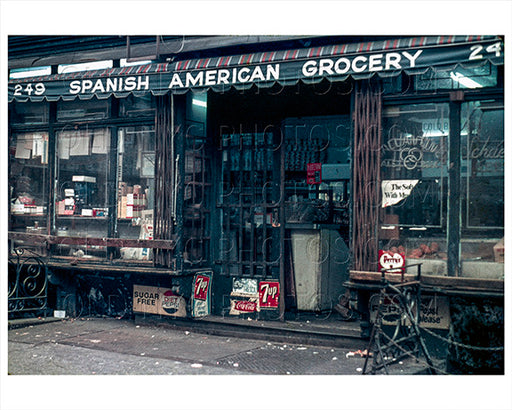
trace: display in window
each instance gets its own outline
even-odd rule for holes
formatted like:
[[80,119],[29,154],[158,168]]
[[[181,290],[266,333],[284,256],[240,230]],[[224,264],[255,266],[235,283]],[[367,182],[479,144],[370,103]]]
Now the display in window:
[[[154,128],[149,126],[140,126],[138,127],[128,127],[119,129],[118,138],[118,162],[117,176],[118,180],[117,207],[118,232],[119,238],[153,240],[154,187],[155,147],[155,135]],[[120,252],[121,259],[143,261],[152,260],[152,250],[148,248],[121,247]]]
[[48,134],[41,132],[18,134],[15,140],[11,144],[10,152],[11,156],[9,167],[10,202],[12,215],[23,215],[40,216],[46,214],[47,208],[47,194],[46,181],[48,158]]
[[147,209],[147,189],[143,191],[140,185],[129,186],[122,181],[119,185],[118,217],[120,219],[140,218],[142,216],[142,212]]
[[108,155],[110,144],[110,130],[106,128],[82,129],[64,130],[57,133],[59,181],[57,196],[56,212],[58,216],[76,216],[83,217],[104,218],[108,216],[106,185],[108,165]]
[[286,198],[285,210],[287,223],[333,223],[348,227],[349,223],[348,206],[348,200],[350,173],[349,157],[350,153],[350,123],[347,116],[327,116],[323,117],[288,118],[281,124],[284,137],[285,194]]
[[415,180],[385,180],[381,182],[382,188],[382,208],[398,204],[400,202],[409,196],[414,188],[420,180]]

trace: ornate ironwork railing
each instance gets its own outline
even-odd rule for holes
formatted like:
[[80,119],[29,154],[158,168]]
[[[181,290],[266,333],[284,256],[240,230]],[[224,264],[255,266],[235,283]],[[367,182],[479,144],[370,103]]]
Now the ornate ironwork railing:
[[47,266],[44,260],[41,256],[30,250],[22,248],[15,248],[9,251],[8,270],[8,309],[9,317],[28,312],[35,312],[42,311],[47,307],[48,287],[48,277]]

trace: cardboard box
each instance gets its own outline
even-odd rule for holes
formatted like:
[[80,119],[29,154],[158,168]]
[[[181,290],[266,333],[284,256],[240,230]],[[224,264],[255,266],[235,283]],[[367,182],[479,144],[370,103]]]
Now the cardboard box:
[[65,211],[65,201],[63,200],[57,202],[57,214],[60,215],[64,215]]
[[494,254],[495,262],[504,263],[504,238],[503,238],[495,244],[493,248],[494,252]]
[[120,199],[118,203],[118,218],[121,219],[126,219],[127,217],[127,196],[121,196]]
[[134,216],[134,209],[133,205],[127,205],[126,208],[126,213],[125,217],[128,218],[133,218]]
[[119,182],[119,196],[126,196],[127,192],[127,183],[125,182]]
[[108,208],[93,208],[93,216],[96,217],[104,217],[108,216]]
[[93,209],[82,209],[81,214],[83,216],[92,217],[93,215]]

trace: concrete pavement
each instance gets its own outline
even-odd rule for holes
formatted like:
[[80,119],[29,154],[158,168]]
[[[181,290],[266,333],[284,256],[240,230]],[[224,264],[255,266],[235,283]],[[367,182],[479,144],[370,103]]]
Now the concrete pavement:
[[[129,320],[119,320],[108,318],[84,318],[77,320],[58,320],[9,330],[8,343],[8,372],[13,375],[89,375],[93,374],[114,375],[199,375],[256,374],[271,375],[360,375],[365,359],[350,352],[364,349],[366,342],[354,341],[352,347],[342,349],[317,346],[290,344],[225,336],[217,336],[166,328],[161,326],[140,326]],[[422,369],[421,365],[407,361],[393,367],[393,374],[413,374]]]
[[[8,377],[3,373],[0,409],[50,409],[54,410],[123,409],[240,409],[336,409],[340,408],[363,409],[382,408],[386,403],[396,409],[431,408],[448,408],[443,389],[454,390],[443,376],[385,377],[361,375],[365,358],[349,353],[365,348],[365,342],[354,340],[354,346],[342,348],[283,343],[209,334],[150,325],[139,325],[132,320],[119,320],[111,318],[83,318],[62,320],[46,319],[18,323],[21,327],[12,326],[8,333]],[[423,367],[410,359],[391,368],[394,375],[417,374]],[[473,408],[480,408],[471,396],[478,389],[465,390],[464,397],[457,396],[459,401],[474,404]],[[466,378],[463,386],[468,387],[471,381]],[[425,390],[437,393],[425,395]],[[24,377],[46,375],[51,377]],[[87,377],[68,377],[78,375]]]

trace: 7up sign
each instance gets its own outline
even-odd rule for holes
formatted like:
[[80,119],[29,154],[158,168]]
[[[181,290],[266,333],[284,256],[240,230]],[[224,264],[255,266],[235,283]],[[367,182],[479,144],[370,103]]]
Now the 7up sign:
[[275,281],[263,281],[259,283],[259,300],[260,308],[279,308],[279,282]]

